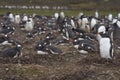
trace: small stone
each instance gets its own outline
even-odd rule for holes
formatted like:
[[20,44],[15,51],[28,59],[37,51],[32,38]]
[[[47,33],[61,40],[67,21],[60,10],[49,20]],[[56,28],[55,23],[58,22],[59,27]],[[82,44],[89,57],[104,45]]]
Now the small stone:
[[6,71],[10,70],[8,69],[10,68],[5,68]]

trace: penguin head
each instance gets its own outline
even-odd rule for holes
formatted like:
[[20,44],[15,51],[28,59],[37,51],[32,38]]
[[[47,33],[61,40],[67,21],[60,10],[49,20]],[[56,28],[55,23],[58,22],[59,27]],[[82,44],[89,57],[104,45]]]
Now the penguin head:
[[23,49],[22,45],[18,44],[16,48],[18,52],[18,56],[21,55],[21,50]]
[[100,26],[98,29],[98,33],[105,33],[106,31],[106,30],[105,26]]

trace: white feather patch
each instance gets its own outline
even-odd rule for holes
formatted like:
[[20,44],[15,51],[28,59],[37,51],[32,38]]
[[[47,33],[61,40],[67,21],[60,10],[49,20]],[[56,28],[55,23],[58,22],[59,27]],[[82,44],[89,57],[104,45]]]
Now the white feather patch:
[[97,23],[96,19],[92,18],[91,23],[91,30]]
[[41,51],[37,51],[37,54],[49,54],[47,52]]
[[88,52],[84,50],[79,50],[80,53],[84,54],[88,54]]
[[99,14],[97,10],[95,13],[95,17],[98,18],[99,16]]
[[26,22],[25,29],[27,31],[32,31],[33,29],[33,24],[30,20],[29,22]]
[[113,15],[111,14],[108,15],[108,20],[112,21],[113,17]]
[[20,23],[21,19],[20,20],[20,15],[15,15],[15,23],[18,23],[16,24]]
[[79,45],[74,45],[74,48],[78,49]]
[[57,13],[55,13],[54,16],[57,20],[59,16],[59,14]]
[[7,41],[5,41],[1,44],[4,45],[13,45]]
[[107,58],[105,59],[111,58],[110,53],[110,47],[111,47],[110,43],[110,39],[108,38],[101,38],[100,43],[99,41],[100,48],[99,46],[100,50],[100,56],[103,58]]
[[106,31],[106,30],[105,26],[100,26],[98,29],[98,33],[102,33],[101,32],[105,33]]

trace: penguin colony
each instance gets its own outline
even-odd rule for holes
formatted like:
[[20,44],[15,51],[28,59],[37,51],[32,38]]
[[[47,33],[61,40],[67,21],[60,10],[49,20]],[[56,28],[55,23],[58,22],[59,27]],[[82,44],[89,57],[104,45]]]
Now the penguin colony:
[[[25,47],[25,44],[29,44],[32,40],[34,43],[34,45],[28,45],[32,47],[30,48],[36,51],[36,54],[41,54],[39,55],[45,54],[49,55],[50,54],[65,54],[65,52],[57,46],[61,45],[64,46],[66,46],[64,45],[71,46],[78,52],[84,54],[88,54],[91,52],[98,52],[101,58],[109,59],[113,59],[114,57],[115,48],[120,48],[120,43],[119,39],[120,39],[119,35],[120,29],[120,13],[118,13],[118,15],[114,17],[112,16],[114,15],[110,14],[107,16],[101,17],[97,11],[96,11],[94,16],[88,16],[82,13],[75,17],[75,16],[70,17],[66,16],[64,12],[57,13],[57,12],[52,16],[42,16],[35,14],[31,15],[23,14],[14,14],[10,12],[6,13],[5,15],[1,16],[0,23],[0,47],[1,51],[0,53],[0,57],[10,57],[12,58],[17,56],[18,57],[22,55],[22,51]],[[23,40],[21,37],[21,36],[25,38]],[[33,40],[37,38],[39,39],[35,40]],[[24,33],[25,35],[22,34]]]

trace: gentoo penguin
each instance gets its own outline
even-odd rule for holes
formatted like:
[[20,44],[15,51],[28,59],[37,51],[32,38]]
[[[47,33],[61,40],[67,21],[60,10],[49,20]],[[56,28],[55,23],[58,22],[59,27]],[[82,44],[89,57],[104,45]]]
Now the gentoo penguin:
[[64,52],[62,50],[54,46],[50,45],[46,46],[47,51],[48,51],[53,54],[62,54]]
[[15,30],[14,26],[6,26],[8,25],[4,26],[4,27],[0,32],[1,34],[6,35],[10,34],[14,34]]
[[37,44],[35,48],[37,52],[37,54],[48,54],[46,47],[48,45],[50,45],[50,43],[48,39],[43,39],[45,40],[40,40]]
[[108,20],[111,21],[112,21],[113,17],[113,15],[111,14],[108,15]]
[[82,18],[80,17],[84,15],[84,14],[85,13],[81,12],[78,14],[78,18]]
[[12,45],[11,41],[7,35],[0,37],[0,45]]
[[46,48],[46,46],[44,44],[40,43],[36,46],[37,54],[48,54]]
[[98,11],[95,11],[95,17],[98,18],[99,18],[99,14]]
[[100,55],[102,58],[111,59],[113,58],[114,49],[113,48],[113,43],[110,37],[107,36],[109,35],[105,36],[105,34],[97,34],[102,37],[100,38],[99,43]]
[[[106,33],[106,29],[104,25],[103,25],[99,26],[99,27],[97,31],[97,33],[101,33],[105,34]],[[102,38],[101,37],[100,35],[97,35],[97,39],[98,41]]]
[[76,50],[77,48],[77,51],[81,53],[86,54],[92,51],[97,51],[96,45],[94,45],[94,42],[86,39],[81,40],[75,39],[73,42],[73,46]]
[[29,32],[33,30],[34,26],[32,21],[30,20],[28,20],[25,25],[25,30]]
[[20,15],[16,14],[15,17],[15,23],[18,24],[20,23],[21,19]]
[[69,40],[71,41],[75,36],[75,34],[72,29],[68,26],[67,26],[65,27],[64,27],[62,31],[62,35],[64,39]]
[[63,20],[65,16],[65,13],[64,12],[60,12],[60,16]]
[[85,43],[81,43],[83,44],[79,45],[78,50],[78,52],[85,54],[90,53],[88,52],[96,51],[96,46],[95,46],[91,44]]
[[119,12],[117,17],[118,17],[119,20],[120,18],[120,14]]
[[28,16],[25,14],[22,19],[22,21],[26,21],[24,22],[28,21]]
[[35,36],[35,35],[31,33],[27,33],[26,36],[26,40],[30,40],[34,38]]
[[[107,33],[106,34],[103,27],[101,28],[99,28],[97,36],[99,44],[99,46],[100,54],[101,58],[112,59],[113,58],[113,54],[114,52],[112,39],[110,37]],[[102,29],[103,29],[103,30],[102,31]]]
[[97,20],[94,18],[92,18],[90,24],[91,30],[93,30],[93,29],[97,23]]
[[71,26],[71,28],[72,28],[76,29],[77,27],[74,19],[72,19],[70,20],[71,24],[70,22]]
[[89,23],[88,18],[85,16],[81,16],[81,27],[80,28],[85,31],[88,32],[90,32],[90,27],[88,23]]
[[58,37],[52,41],[52,44],[59,45],[69,45],[69,41],[65,39],[62,38],[62,37]]
[[48,40],[52,40],[56,38],[55,34],[52,32],[48,32],[50,33],[46,34],[45,39]]
[[54,16],[56,20],[58,19],[59,15],[60,14],[56,12],[55,14],[54,12]]
[[120,21],[118,20],[117,22],[113,24],[113,39],[115,43],[115,46],[116,44],[119,48],[120,46]]
[[22,55],[21,51],[22,49],[22,45],[18,44],[20,45],[18,45],[15,47],[6,49],[2,51],[1,56],[1,57],[5,58],[6,57],[11,57],[9,58],[17,57],[18,55],[18,57]]
[[8,17],[10,21],[10,22],[14,22],[14,15],[11,13],[9,13]]
[[65,16],[64,12],[60,12],[60,14],[57,20],[57,24],[58,24],[60,28],[62,24],[63,24]]

